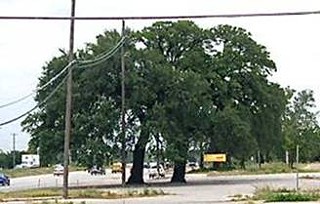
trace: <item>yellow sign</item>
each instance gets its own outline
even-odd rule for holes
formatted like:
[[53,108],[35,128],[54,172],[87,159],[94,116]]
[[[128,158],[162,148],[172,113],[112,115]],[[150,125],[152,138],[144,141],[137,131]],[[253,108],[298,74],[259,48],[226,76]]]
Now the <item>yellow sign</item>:
[[204,154],[204,162],[226,162],[226,154]]

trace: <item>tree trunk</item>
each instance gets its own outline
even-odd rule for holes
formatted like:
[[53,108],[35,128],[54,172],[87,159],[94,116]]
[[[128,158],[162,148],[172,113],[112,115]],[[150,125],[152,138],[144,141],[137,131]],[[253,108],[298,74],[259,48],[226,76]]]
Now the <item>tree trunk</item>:
[[199,165],[200,169],[203,169],[204,167],[204,157],[203,152],[201,152],[200,157],[200,161]]
[[200,144],[200,160],[199,165],[200,169],[203,169],[204,167],[204,149],[202,141]]
[[245,163],[245,159],[242,158],[240,161],[240,168],[244,170],[246,169]]
[[143,175],[143,167],[145,151],[145,145],[143,146],[138,146],[139,143],[138,143],[135,148],[134,152],[133,153],[133,165],[131,170],[131,174],[128,180],[127,184],[144,184]]
[[173,175],[171,181],[173,183],[186,183],[185,177],[186,163],[176,163],[174,167],[174,170]]
[[294,152],[292,151],[291,150],[289,154],[291,155],[289,158],[289,166],[292,170],[293,169],[294,159]]
[[128,180],[127,184],[144,184],[143,173],[143,168],[145,153],[146,145],[148,141],[148,131],[147,131],[144,129],[142,129],[141,132],[139,139],[136,145],[135,144],[135,149],[133,153],[133,165],[132,167],[130,176]]

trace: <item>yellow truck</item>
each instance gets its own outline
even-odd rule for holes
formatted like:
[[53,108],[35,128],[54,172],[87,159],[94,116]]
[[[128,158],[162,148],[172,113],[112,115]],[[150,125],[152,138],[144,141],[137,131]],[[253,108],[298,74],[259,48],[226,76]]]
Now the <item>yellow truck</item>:
[[114,173],[121,173],[122,171],[122,164],[120,162],[116,162],[112,164],[111,168],[111,172]]

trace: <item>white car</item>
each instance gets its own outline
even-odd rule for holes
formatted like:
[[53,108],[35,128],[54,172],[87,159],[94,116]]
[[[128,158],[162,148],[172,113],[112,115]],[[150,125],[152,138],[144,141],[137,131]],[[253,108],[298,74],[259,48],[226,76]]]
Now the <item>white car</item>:
[[55,165],[53,173],[54,176],[59,176],[64,174],[64,167],[60,164],[56,165]]

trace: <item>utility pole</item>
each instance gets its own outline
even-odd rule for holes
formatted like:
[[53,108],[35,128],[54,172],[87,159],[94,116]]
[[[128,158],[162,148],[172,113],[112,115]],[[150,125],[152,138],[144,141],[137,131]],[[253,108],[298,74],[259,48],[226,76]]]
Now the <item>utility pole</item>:
[[[122,186],[125,186],[126,178],[126,132],[125,113],[125,70],[124,45],[122,45],[121,50],[121,100],[121,132],[121,141],[122,147],[121,151],[122,171]],[[126,21],[122,20],[122,37],[124,37],[125,33],[125,22]]]
[[299,171],[298,167],[299,163],[299,145],[296,145],[296,172],[297,170],[296,175],[296,191],[299,191]]
[[13,161],[13,167],[14,169],[16,163],[15,160],[16,162],[16,158],[15,151],[16,151],[15,148],[16,138],[15,140],[16,134],[17,133],[14,133],[12,134],[13,138],[13,149],[12,153]]
[[[72,71],[72,67],[71,65],[68,69],[67,87],[66,102],[65,126],[65,130],[64,149],[64,165],[63,186],[63,198],[67,199],[68,197],[68,176],[69,170],[68,168],[69,164],[70,144],[71,130],[72,108]],[[71,0],[71,16],[70,29],[69,50],[68,56],[69,58],[69,62],[72,62],[73,60],[74,37],[74,27],[75,5],[75,1],[77,0]]]

